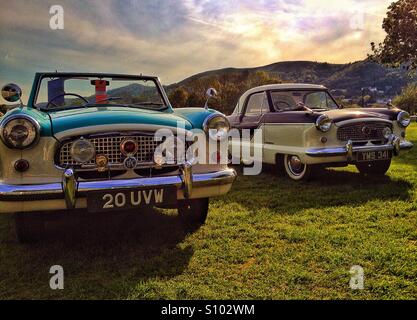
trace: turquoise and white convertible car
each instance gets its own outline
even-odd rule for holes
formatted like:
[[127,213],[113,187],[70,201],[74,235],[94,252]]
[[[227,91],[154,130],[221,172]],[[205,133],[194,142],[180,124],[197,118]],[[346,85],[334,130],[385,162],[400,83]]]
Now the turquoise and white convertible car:
[[[21,242],[36,240],[43,235],[45,218],[52,212],[86,210],[93,212],[103,212],[117,210],[132,210],[155,206],[159,207],[178,208],[179,215],[189,221],[204,223],[207,215],[209,198],[228,193],[236,176],[235,171],[220,163],[206,164],[183,157],[164,162],[154,152],[162,143],[153,137],[159,129],[169,129],[176,135],[182,134],[186,135],[194,129],[205,129],[207,142],[217,139],[221,136],[209,133],[215,129],[224,133],[229,130],[228,120],[220,113],[207,108],[191,108],[173,109],[162,86],[157,77],[109,74],[65,73],[37,73],[27,105],[15,108],[0,117],[0,213],[16,213],[16,233]],[[9,84],[2,88],[2,97],[9,102],[19,102],[22,92],[16,84]]]

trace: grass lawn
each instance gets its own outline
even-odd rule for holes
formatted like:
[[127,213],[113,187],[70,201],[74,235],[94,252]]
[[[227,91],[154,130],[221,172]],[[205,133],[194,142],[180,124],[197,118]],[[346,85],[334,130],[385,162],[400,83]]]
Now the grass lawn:
[[[46,241],[35,245],[19,245],[15,239],[12,215],[0,215],[0,298],[59,298],[159,299],[417,299],[417,148],[395,159],[387,177],[377,178],[361,177],[353,167],[327,171],[319,180],[300,184],[270,173],[252,177],[240,176],[231,192],[226,196],[212,200],[207,224],[194,232],[186,232],[175,217],[157,212],[138,214],[103,215],[96,219],[82,217],[69,221],[51,223]],[[65,271],[65,290],[49,290],[49,268],[53,265],[62,265]],[[354,265],[362,265],[365,275],[365,289],[354,291],[349,288],[350,268]],[[413,123],[407,137],[417,145],[417,125]]]

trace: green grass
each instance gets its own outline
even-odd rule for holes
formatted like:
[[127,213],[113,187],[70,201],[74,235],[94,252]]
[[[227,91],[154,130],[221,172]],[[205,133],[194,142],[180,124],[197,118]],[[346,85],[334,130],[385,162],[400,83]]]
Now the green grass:
[[[313,182],[299,184],[270,173],[252,177],[240,176],[229,195],[212,200],[207,224],[194,232],[185,232],[176,217],[156,212],[133,215],[103,215],[98,219],[81,218],[70,221],[50,223],[47,239],[43,243],[32,245],[19,245],[14,238],[12,215],[0,215],[0,298],[85,299],[107,298],[112,299],[339,299],[417,299],[417,147],[396,159],[386,178],[365,178],[360,176],[354,167],[327,171],[320,179]],[[65,289],[56,291],[49,290],[49,267],[56,264],[63,265],[65,272]],[[365,290],[354,291],[349,288],[350,268],[354,265],[363,266],[365,274]],[[408,133],[408,138],[417,144],[417,125],[413,124]]]

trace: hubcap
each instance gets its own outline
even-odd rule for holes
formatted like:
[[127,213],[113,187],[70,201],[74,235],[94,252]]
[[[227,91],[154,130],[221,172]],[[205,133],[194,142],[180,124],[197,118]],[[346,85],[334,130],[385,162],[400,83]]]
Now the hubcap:
[[298,156],[289,156],[288,159],[287,164],[288,162],[288,167],[292,174],[298,176],[302,174],[305,168],[305,165],[303,164]]

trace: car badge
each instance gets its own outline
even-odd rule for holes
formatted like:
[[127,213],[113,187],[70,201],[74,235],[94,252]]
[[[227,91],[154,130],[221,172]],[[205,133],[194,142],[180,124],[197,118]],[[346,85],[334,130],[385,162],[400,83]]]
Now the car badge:
[[371,128],[367,126],[363,126],[362,129],[362,133],[366,135],[367,136],[369,136],[371,133]]
[[134,157],[127,157],[124,161],[123,163],[126,169],[135,169],[137,165],[138,162],[136,158]]
[[104,155],[97,155],[96,158],[96,164],[99,172],[103,172],[107,170],[108,160],[108,158]]

